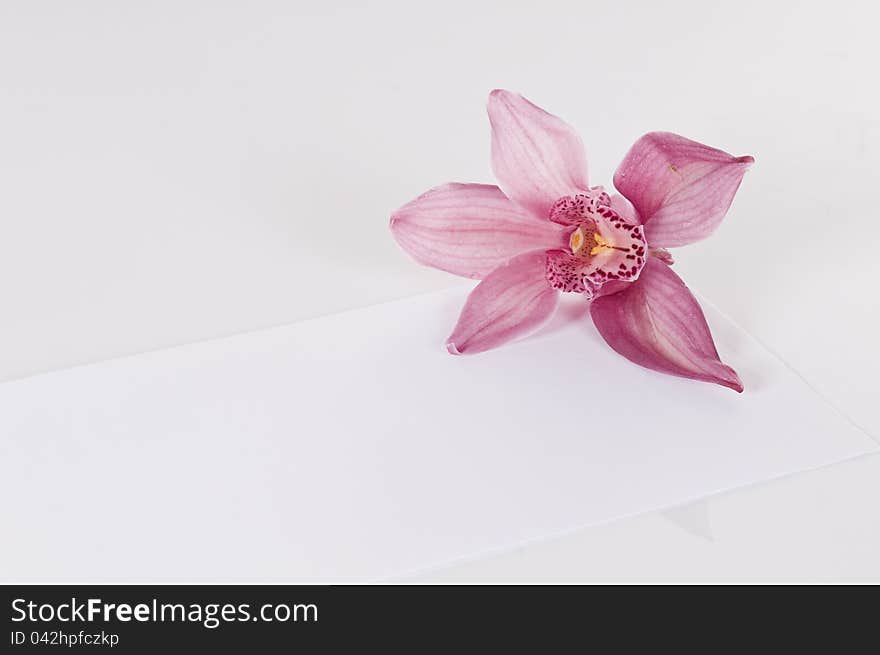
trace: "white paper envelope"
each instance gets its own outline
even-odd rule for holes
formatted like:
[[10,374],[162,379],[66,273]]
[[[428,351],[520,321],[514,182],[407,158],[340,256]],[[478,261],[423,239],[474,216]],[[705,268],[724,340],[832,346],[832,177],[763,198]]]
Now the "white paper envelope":
[[0,577],[5,581],[246,581],[329,582],[377,580],[691,499],[877,450],[878,445],[829,406],[794,373],[740,329],[706,307],[722,357],[739,371],[747,390],[742,396],[722,387],[664,376],[635,366],[608,349],[593,328],[582,304],[565,304],[555,323],[535,336],[491,353],[451,357],[442,346],[467,292],[455,289],[278,328],[56,372],[0,386],[0,483],[4,537],[0,549]]

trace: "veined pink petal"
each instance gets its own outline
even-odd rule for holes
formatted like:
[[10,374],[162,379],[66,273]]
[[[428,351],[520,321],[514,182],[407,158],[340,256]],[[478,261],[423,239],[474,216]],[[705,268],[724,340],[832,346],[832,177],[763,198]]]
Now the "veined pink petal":
[[501,187],[512,200],[526,208],[539,218],[547,218],[554,201],[561,197],[585,191],[589,188],[587,163],[583,144],[579,136],[568,124],[538,107],[518,94],[502,90],[493,90],[488,101],[488,112],[492,130],[492,167]]
[[725,215],[747,169],[755,161],[751,156],[735,157],[725,152],[671,133],[655,132],[642,136],[630,149],[614,175],[614,186],[634,205],[646,227],[646,236],[651,247],[671,247],[685,245],[706,237],[716,229]]
[[678,276],[665,263],[650,257],[638,280],[618,292],[593,299],[590,307],[592,318],[601,335],[614,350],[634,362],[650,369],[683,377],[717,383],[742,393],[742,383],[734,370],[720,361],[710,331],[698,302]]
[[535,331],[551,318],[558,304],[558,292],[552,289],[546,279],[546,255],[544,251],[534,251],[519,255],[486,276],[470,294],[454,329],[447,341],[447,349],[452,354],[469,354],[489,350]]
[[508,199],[497,186],[491,185],[453,183],[434,188],[394,212],[391,218],[391,231],[402,248],[420,263],[466,277],[479,279],[518,254],[538,249],[556,248],[565,243],[564,228],[547,221],[541,221]]

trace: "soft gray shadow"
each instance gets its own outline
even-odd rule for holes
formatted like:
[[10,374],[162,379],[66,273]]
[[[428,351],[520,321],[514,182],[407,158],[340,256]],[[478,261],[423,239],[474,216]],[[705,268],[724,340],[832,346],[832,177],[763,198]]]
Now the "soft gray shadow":
[[661,512],[662,516],[686,532],[711,542],[715,540],[712,531],[710,518],[709,503],[706,499]]

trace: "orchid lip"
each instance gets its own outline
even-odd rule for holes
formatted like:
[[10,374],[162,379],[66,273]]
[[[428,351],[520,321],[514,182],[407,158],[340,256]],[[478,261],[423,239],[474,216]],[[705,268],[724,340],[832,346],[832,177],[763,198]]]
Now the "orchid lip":
[[598,288],[606,282],[614,280],[631,282],[637,279],[646,260],[648,251],[642,227],[626,222],[611,206],[610,196],[600,187],[593,187],[590,192],[563,197],[557,200],[550,213],[550,220],[573,228],[569,234],[568,251],[553,251],[548,254],[547,278],[552,287],[565,292],[576,292],[592,297]]

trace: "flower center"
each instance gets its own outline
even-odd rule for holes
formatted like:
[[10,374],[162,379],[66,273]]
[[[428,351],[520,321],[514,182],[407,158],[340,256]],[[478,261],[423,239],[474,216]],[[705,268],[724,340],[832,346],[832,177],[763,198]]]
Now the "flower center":
[[620,250],[624,252],[628,252],[629,248],[623,248],[609,243],[598,231],[588,228],[584,223],[571,233],[569,240],[569,245],[573,255],[586,254],[590,256],[595,256],[610,250]]
[[555,222],[573,227],[569,235],[569,251],[557,250],[548,252],[547,278],[551,286],[562,291],[582,293],[592,297],[597,289],[607,281],[635,281],[645,263],[647,247],[642,226],[625,222],[611,207],[610,197],[600,188],[594,188],[588,193],[565,197],[557,201],[552,209],[550,219]]

